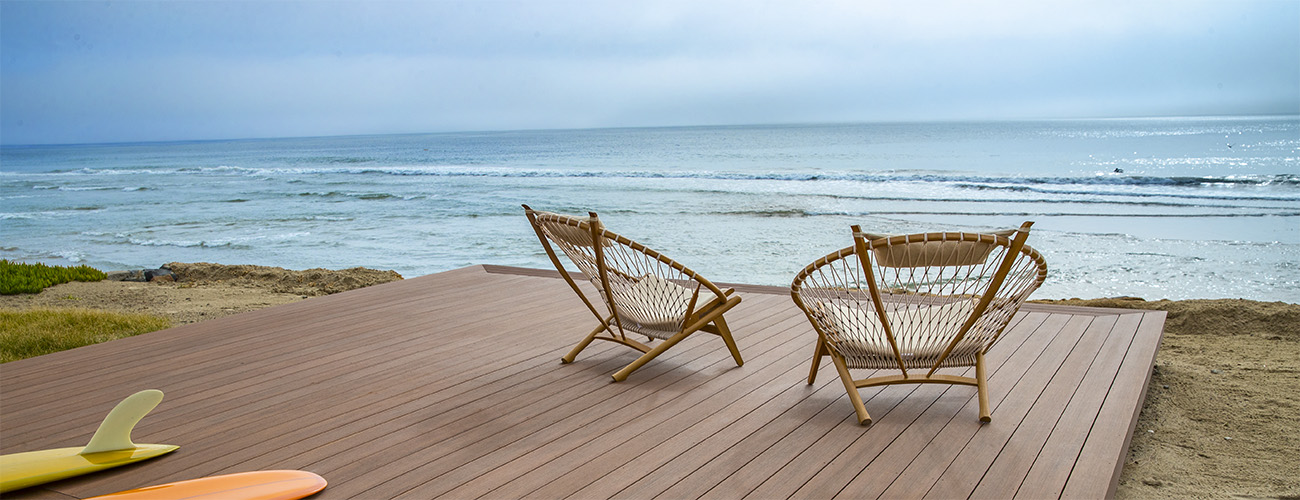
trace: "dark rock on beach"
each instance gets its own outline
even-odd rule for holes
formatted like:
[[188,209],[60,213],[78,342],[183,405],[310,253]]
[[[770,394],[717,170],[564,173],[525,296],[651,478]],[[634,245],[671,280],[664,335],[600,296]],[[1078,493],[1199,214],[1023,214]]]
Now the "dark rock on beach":
[[141,282],[171,281],[175,281],[174,275],[169,269],[163,268],[157,269],[149,269],[118,271],[114,271],[106,273],[106,280],[113,281]]

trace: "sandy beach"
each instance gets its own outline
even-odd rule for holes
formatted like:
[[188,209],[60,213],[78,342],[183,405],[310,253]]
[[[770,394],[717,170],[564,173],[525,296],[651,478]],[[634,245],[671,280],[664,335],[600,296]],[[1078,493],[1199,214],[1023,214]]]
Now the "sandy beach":
[[[1300,304],[1239,300],[1148,301],[1135,298],[1051,301],[1058,304],[1167,310],[1168,314],[1163,340],[1118,489],[1119,498],[1300,498],[1300,454],[1300,394]],[[77,307],[168,316],[177,326],[400,279],[396,272],[367,269],[289,271],[281,268],[172,263],[168,265],[180,280],[173,282],[130,282],[110,281],[60,284],[36,295],[0,296],[0,310],[39,307]]]
[[1162,342],[1117,492],[1118,498],[1295,498],[1300,495],[1300,453],[1300,396],[1295,389],[1300,386],[1300,304],[1227,299],[1219,300],[1149,301],[1131,298],[1051,301],[1058,304],[1164,310],[1168,312]]

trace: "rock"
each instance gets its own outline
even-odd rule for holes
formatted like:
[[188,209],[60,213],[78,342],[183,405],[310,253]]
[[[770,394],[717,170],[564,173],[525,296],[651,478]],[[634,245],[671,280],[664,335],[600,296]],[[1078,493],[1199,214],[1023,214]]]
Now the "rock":
[[357,267],[343,270],[312,269],[297,271],[276,267],[244,265],[223,265],[207,263],[185,263],[174,262],[161,266],[173,273],[177,283],[223,283],[268,289],[280,293],[289,293],[305,296],[320,296],[403,279],[401,275],[392,270],[384,271]]
[[128,271],[115,271],[106,273],[106,280],[113,281],[121,281],[142,282],[147,281],[144,270],[130,270]]
[[147,281],[151,282],[158,281],[166,281],[173,282],[175,281],[175,277],[171,271],[167,269],[160,268],[160,269],[142,271]]
[[171,271],[164,268],[158,269],[144,270],[113,271],[106,274],[106,279],[112,281],[148,282],[157,281],[175,281],[175,277]]
[[1221,374],[1222,372],[1222,370],[1216,369],[1212,369],[1211,372],[1213,374]]
[[1153,478],[1148,478],[1141,481],[1146,485],[1154,487],[1159,487],[1164,485],[1163,481]]

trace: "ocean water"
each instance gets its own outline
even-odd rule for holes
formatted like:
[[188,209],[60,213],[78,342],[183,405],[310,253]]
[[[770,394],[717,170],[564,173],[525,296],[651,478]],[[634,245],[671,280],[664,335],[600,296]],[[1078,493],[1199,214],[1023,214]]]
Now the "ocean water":
[[410,277],[481,263],[550,268],[519,206],[575,213],[596,210],[611,229],[658,249],[716,281],[786,286],[803,265],[851,243],[850,224],[881,233],[1000,229],[1035,220],[1029,242],[1049,261],[1049,279],[1035,298],[1138,296],[1150,299],[1245,298],[1300,303],[1300,116],[1009,122],[848,124],[530,131],[0,148],[0,259],[57,264],[86,264],[107,270],[153,267],[172,261],[270,265],[297,269],[367,267],[395,270]]

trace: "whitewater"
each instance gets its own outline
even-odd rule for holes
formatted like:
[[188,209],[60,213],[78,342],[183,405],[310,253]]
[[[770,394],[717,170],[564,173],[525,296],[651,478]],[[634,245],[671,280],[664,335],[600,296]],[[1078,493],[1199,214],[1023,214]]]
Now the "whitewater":
[[822,124],[485,132],[90,145],[0,147],[0,259],[56,264],[86,264],[107,270],[153,267],[172,261],[270,265],[296,269],[364,267],[393,269],[409,277],[478,264],[550,267],[519,205],[570,213],[598,212],[609,227],[686,263],[715,281],[785,286],[806,263],[851,243],[849,225],[858,224],[876,233],[1003,229],[1035,220],[1029,244],[1047,256],[1050,278],[1035,297],[1245,298],[1300,303],[1300,116],[981,122]]

